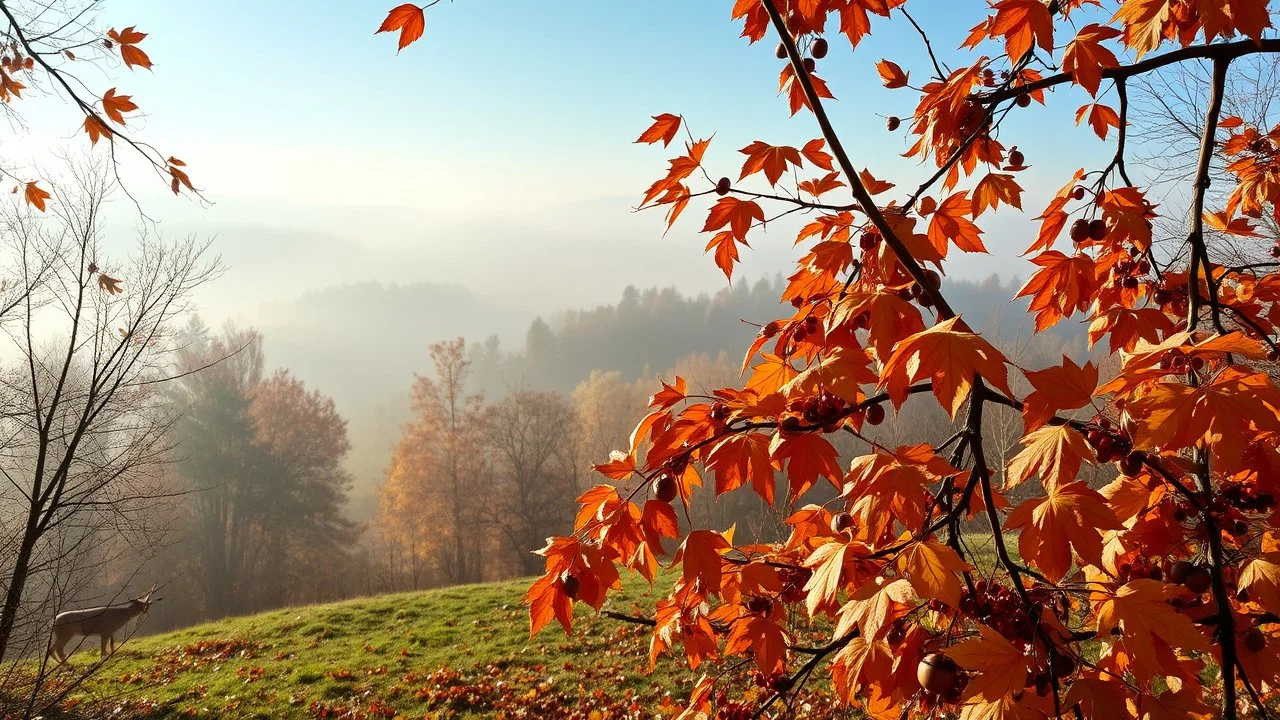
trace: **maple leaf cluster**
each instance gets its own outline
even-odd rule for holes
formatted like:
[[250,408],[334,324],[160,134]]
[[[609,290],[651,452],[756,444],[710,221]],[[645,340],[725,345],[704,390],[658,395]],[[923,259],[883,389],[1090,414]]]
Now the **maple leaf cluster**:
[[[1246,118],[1220,117],[1223,80],[1233,58],[1277,50],[1267,1],[1123,0],[1111,16],[1092,0],[992,0],[988,16],[960,41],[959,62],[942,63],[927,42],[911,64],[885,59],[873,62],[886,88],[918,95],[911,119],[889,118],[890,132],[906,126],[909,157],[928,162],[931,176],[909,195],[853,164],[822,107],[834,94],[815,72],[838,32],[855,52],[876,23],[915,21],[905,0],[738,0],[729,13],[751,43],[777,36],[781,93],[792,113],[811,112],[822,135],[802,144],[748,143],[736,181],[704,167],[709,140],[695,140],[680,114],[658,114],[636,142],[669,146],[684,130],[684,150],[644,195],[641,206],[665,208],[668,228],[699,198],[714,196],[702,227],[716,265],[731,279],[742,247],[777,213],[808,215],[795,243],[804,248],[782,297],[795,311],[765,323],[743,359],[743,386],[695,396],[681,377],[662,385],[627,446],[596,468],[606,480],[581,495],[573,534],[548,540],[544,573],[526,595],[534,634],[555,620],[570,632],[575,601],[600,610],[627,570],[654,582],[665,563],[676,575],[673,589],[653,608],[650,665],[669,652],[703,674],[680,718],[756,718],[776,711],[823,666],[838,699],[875,717],[1048,718],[1231,717],[1274,700],[1280,681],[1280,449],[1280,391],[1274,382],[1280,302],[1277,263],[1230,265],[1212,241],[1217,236],[1259,237],[1258,221],[1280,201],[1280,127],[1265,132]],[[1022,211],[1027,157],[997,139],[1001,121],[1036,103],[1050,108],[1059,85],[1091,97],[1075,116],[1118,150],[1107,167],[1078,170],[1049,198],[1025,253],[1037,269],[1021,289],[1039,332],[1078,315],[1088,322],[1089,345],[1108,359],[1023,369],[951,309],[940,280],[951,253],[987,253],[980,222],[991,212]],[[1123,167],[1128,107],[1101,101],[1132,76],[1177,63],[1209,59],[1218,70],[1192,192],[1190,234],[1163,238],[1153,223],[1160,209]],[[735,542],[735,530],[690,526],[687,508],[694,495],[751,492],[786,515],[787,533],[777,542]],[[914,396],[930,394],[958,427],[951,441],[885,447],[864,433]],[[984,445],[984,423],[996,407],[1021,412],[1021,440],[1007,459]],[[988,524],[998,567],[979,568],[959,532],[969,520]],[[1221,208],[1210,207],[1208,172],[1217,153],[1236,182]],[[845,465],[830,437],[835,432],[865,440],[866,452]],[[828,628],[828,644],[804,648],[799,630]],[[770,693],[757,703],[739,691],[749,677]],[[820,506],[805,496],[825,483],[836,498]],[[383,29],[411,28],[398,8]],[[1112,465],[1115,479],[1100,485],[1087,479]]]

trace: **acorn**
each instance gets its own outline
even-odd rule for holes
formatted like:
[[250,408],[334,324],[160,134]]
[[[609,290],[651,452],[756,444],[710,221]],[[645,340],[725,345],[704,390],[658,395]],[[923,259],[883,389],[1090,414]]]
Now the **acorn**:
[[938,653],[932,653],[922,658],[917,667],[917,678],[921,686],[929,693],[935,695],[944,694],[956,686],[958,678],[958,669],[955,661],[944,654]]

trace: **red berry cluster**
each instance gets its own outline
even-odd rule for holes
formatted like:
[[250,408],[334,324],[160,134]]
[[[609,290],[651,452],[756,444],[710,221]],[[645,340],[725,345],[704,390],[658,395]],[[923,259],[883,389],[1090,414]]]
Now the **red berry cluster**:
[[1141,463],[1140,456],[1132,461],[1126,460],[1132,451],[1132,441],[1126,433],[1114,427],[1110,421],[1104,418],[1098,421],[1097,427],[1089,429],[1086,435],[1087,440],[1094,449],[1099,462],[1105,463],[1124,459],[1132,467],[1133,462]]
[[1162,563],[1154,559],[1146,557],[1140,557],[1131,562],[1122,562],[1117,569],[1117,578],[1119,582],[1126,583],[1141,579],[1163,580],[1165,575],[1164,565],[1168,565],[1168,561]]
[[1181,317],[1186,315],[1189,301],[1185,285],[1169,285],[1166,281],[1161,281],[1152,292],[1151,299],[1162,311]]
[[1070,237],[1074,244],[1081,245],[1088,241],[1100,241],[1106,238],[1109,233],[1106,223],[1100,219],[1089,220],[1082,218],[1075,220],[1069,231]]
[[859,245],[862,250],[867,251],[875,250],[879,245],[882,239],[880,232],[874,228],[869,228],[861,234],[859,241]]
[[[982,72],[982,82],[985,87],[996,87],[997,84],[995,72],[990,68],[984,68]],[[1008,71],[1004,71],[1002,70],[999,75],[1001,81],[1005,81],[1008,79],[1009,75]]]
[[790,401],[788,408],[791,412],[799,414],[807,424],[812,426],[827,425],[840,420],[845,414],[847,405],[842,398],[824,389],[818,397],[811,397],[796,398]]
[[766,615],[773,609],[773,601],[767,597],[759,596],[752,596],[746,599],[745,607],[748,611],[754,614],[762,615]]
[[1240,537],[1248,534],[1250,527],[1245,515],[1246,512],[1264,512],[1258,509],[1258,503],[1264,496],[1263,506],[1273,506],[1275,501],[1268,495],[1259,494],[1252,486],[1247,486],[1240,483],[1225,483],[1219,491],[1218,495],[1208,501],[1207,509],[1215,518],[1219,527],[1224,531],[1235,537]]
[[1253,483],[1229,482],[1223,484],[1220,488],[1216,500],[1221,500],[1230,506],[1240,511],[1254,513],[1268,513],[1275,509],[1276,505],[1274,497],[1270,494],[1263,491]]
[[727,693],[721,691],[717,698],[717,702],[718,708],[715,715],[715,720],[752,720],[754,716],[754,709],[749,703],[738,701],[729,701]]
[[1159,369],[1167,370],[1177,374],[1185,374],[1189,369],[1198,372],[1204,368],[1205,364],[1204,358],[1200,356],[1187,356],[1180,348],[1171,348],[1162,354],[1158,362]]
[[[1113,269],[1113,284],[1118,289],[1137,289],[1141,283],[1141,279],[1147,275],[1151,269],[1150,262],[1144,258],[1135,259],[1131,258],[1124,258],[1117,262]],[[1131,252],[1136,252],[1136,248],[1130,248]]]
[[754,684],[758,687],[769,690],[774,693],[783,693],[790,689],[792,683],[791,678],[782,672],[777,672],[767,675],[757,670],[751,673]]
[[1030,642],[1035,636],[1035,624],[1027,612],[1024,603],[1011,589],[997,583],[981,579],[974,583],[973,591],[966,589],[961,598],[959,606],[959,611],[984,623],[1012,641]]
[[821,330],[821,321],[816,317],[808,314],[805,318],[792,322],[792,338],[797,341],[805,339],[808,336],[820,336]]

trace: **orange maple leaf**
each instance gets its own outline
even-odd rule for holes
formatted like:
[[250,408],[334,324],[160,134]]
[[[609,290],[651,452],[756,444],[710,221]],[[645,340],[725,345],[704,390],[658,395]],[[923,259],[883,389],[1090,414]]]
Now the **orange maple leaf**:
[[680,129],[682,122],[682,116],[669,113],[665,113],[652,117],[654,123],[643,132],[635,142],[652,144],[661,141],[665,147],[669,145]]
[[1017,209],[1021,209],[1021,195],[1022,189],[1011,174],[1001,173],[988,173],[974,189],[972,198],[973,208],[972,216],[977,219],[987,208],[997,209],[1002,201],[1007,203]]
[[1012,489],[1034,475],[1040,476],[1046,489],[1074,480],[1083,461],[1094,456],[1093,449],[1079,432],[1065,425],[1047,426],[1028,432],[1022,439],[1023,450],[1010,460],[1006,469],[1007,475],[1005,489]]
[[859,543],[849,543],[833,538],[817,546],[803,564],[814,572],[803,587],[806,592],[806,608],[811,618],[820,610],[835,608],[838,593],[842,587],[842,579],[845,573],[846,558],[851,547],[863,545]]
[[827,192],[846,186],[844,182],[838,179],[840,176],[838,172],[831,172],[821,178],[816,178],[798,183],[798,188],[817,198]]
[[749,615],[740,618],[735,622],[726,640],[725,655],[734,655],[751,653],[759,670],[767,676],[782,672],[785,668],[788,651],[788,636],[781,626],[766,618]]
[[1033,273],[1015,297],[1028,296],[1032,299],[1028,309],[1036,313],[1035,322],[1037,331],[1044,330],[1078,311],[1086,311],[1094,300],[1094,296],[1100,285],[1095,260],[1087,254],[1078,252],[1070,256],[1055,250],[1047,250],[1030,260],[1041,268]]
[[773,437],[769,447],[771,458],[780,467],[786,461],[786,470],[789,480],[789,494],[792,499],[798,498],[814,485],[819,477],[825,477],[838,487],[843,474],[839,462],[839,454],[832,444],[818,435],[807,433],[791,435],[779,433]]
[[1179,383],[1159,382],[1140,396],[1129,401],[1127,412],[1136,419],[1132,433],[1135,447],[1155,449],[1176,449],[1201,445],[1210,449],[1216,461],[1230,467],[1238,464],[1247,442],[1245,429],[1254,428],[1258,431],[1280,432],[1280,394],[1265,373],[1229,369],[1221,372],[1211,382],[1195,388]]
[[900,552],[896,561],[898,569],[907,576],[915,592],[923,599],[939,599],[953,607],[958,607],[963,586],[957,573],[972,569],[971,565],[965,562],[953,548],[936,541],[929,540],[912,543]]
[[909,74],[903,71],[901,67],[892,61],[886,60],[881,60],[876,66],[885,87],[890,89],[894,89],[906,86],[909,80]]
[[954,242],[957,247],[966,252],[987,252],[981,238],[981,229],[967,217],[973,213],[973,205],[966,192],[961,191],[952,195],[937,205],[928,228],[928,238],[941,256],[946,257],[950,242]]
[[803,156],[816,166],[825,170],[830,171],[835,170],[832,163],[833,159],[831,154],[824,151],[825,139],[821,138],[817,138],[806,143],[801,150]]
[[1115,627],[1122,631],[1131,662],[1131,667],[1141,682],[1148,683],[1158,674],[1166,674],[1158,660],[1161,655],[1154,644],[1157,640],[1182,650],[1208,653],[1212,650],[1207,639],[1188,616],[1174,609],[1166,600],[1187,593],[1181,587],[1149,579],[1139,579],[1122,586],[1113,597],[1103,598],[1095,607],[1099,637],[1107,637]]
[[749,483],[757,494],[769,505],[773,505],[775,480],[774,469],[769,450],[769,437],[758,433],[743,433],[729,436],[713,446],[704,462],[708,470],[714,473],[716,481],[716,494],[721,495]]
[[979,637],[971,638],[947,649],[947,654],[960,666],[974,673],[964,692],[965,699],[981,698],[987,701],[996,701],[1025,687],[1029,672],[1028,659],[1021,649],[1014,647],[1004,636],[982,623],[977,623]]
[[125,95],[115,95],[115,88],[111,88],[106,91],[102,98],[103,108],[106,115],[113,121],[124,126],[125,120],[122,113],[138,110],[138,106],[131,100],[131,96]]
[[423,8],[413,4],[406,3],[392,9],[374,34],[399,30],[398,52],[419,39],[423,34],[425,26],[425,14]]
[[147,34],[136,31],[134,27],[130,26],[119,32],[113,29],[109,30],[108,37],[120,46],[121,57],[127,67],[140,66],[148,69],[152,68],[152,62],[145,52],[135,45],[147,37]]
[[1102,41],[1121,36],[1121,32],[1115,28],[1103,26],[1093,23],[1082,28],[1065,50],[1063,61],[1063,70],[1071,75],[1074,81],[1092,95],[1096,96],[1102,77],[1102,70],[1119,66],[1119,61],[1112,51],[1100,44]]
[[46,210],[46,201],[51,197],[50,193],[41,188],[34,182],[26,182],[24,193],[24,199],[27,204],[33,206],[37,209],[42,212]]
[[673,564],[681,564],[683,582],[705,595],[718,595],[721,587],[722,571],[722,552],[731,549],[731,542],[726,536],[714,531],[706,530],[696,530],[689,533],[675,554]]
[[1053,53],[1053,22],[1048,7],[1040,0],[1002,0],[995,7],[997,12],[989,30],[989,37],[996,38],[1005,37],[1007,54],[1011,61],[1017,62],[1030,50],[1033,42],[1037,44],[1047,53]]
[[756,141],[739,151],[748,156],[741,171],[740,180],[762,170],[771,186],[776,185],[778,181],[786,171],[788,165],[801,166],[802,162],[801,154],[796,148],[788,146],[773,146],[761,141]]
[[922,378],[932,378],[932,392],[953,419],[969,393],[976,375],[1011,396],[1007,381],[1006,358],[983,337],[973,333],[954,330],[960,317],[955,317],[902,340],[884,363],[878,387],[887,389],[896,409],[907,399],[909,386]]
[[712,232],[728,226],[737,240],[744,240],[754,221],[764,222],[764,210],[756,202],[749,200],[744,200],[734,197],[723,197],[712,207],[702,232]]
[[1029,499],[1016,507],[1005,521],[1004,529],[1020,529],[1019,548],[1022,557],[1037,567],[1052,581],[1060,580],[1072,566],[1072,547],[1085,564],[1100,565],[1102,558],[1102,531],[1123,528],[1103,496],[1082,481],[1050,485],[1046,496]]
[[1115,110],[1108,106],[1098,103],[1092,103],[1080,107],[1076,115],[1076,124],[1079,125],[1087,116],[1089,124],[1100,139],[1105,140],[1111,127],[1120,128],[1120,122],[1119,117]]
[[83,126],[91,140],[91,144],[96,144],[101,137],[105,137],[110,138],[113,134],[109,127],[100,120],[97,115],[91,114],[86,116]]
[[1098,368],[1089,361],[1080,367],[1064,354],[1062,364],[1044,369],[1024,373],[1035,389],[1023,399],[1024,432],[1029,432],[1042,426],[1059,410],[1082,408],[1090,404],[1098,382]]

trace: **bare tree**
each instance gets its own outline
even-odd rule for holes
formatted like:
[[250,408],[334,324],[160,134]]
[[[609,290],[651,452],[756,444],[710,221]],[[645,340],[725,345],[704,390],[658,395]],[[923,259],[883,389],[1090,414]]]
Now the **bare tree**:
[[15,208],[4,214],[4,241],[14,256],[21,297],[0,329],[6,366],[0,376],[0,471],[7,486],[3,501],[16,522],[4,526],[2,582],[6,589],[0,613],[0,658],[30,651],[31,633],[19,633],[65,597],[54,580],[45,579],[41,602],[29,602],[28,593],[39,579],[85,553],[95,535],[126,527],[145,527],[146,514],[157,494],[156,481],[170,456],[169,430],[176,416],[158,389],[175,367],[174,323],[188,311],[192,292],[218,274],[218,260],[208,257],[207,246],[189,239],[171,244],[144,232],[131,252],[118,259],[106,256],[100,225],[101,212],[113,186],[106,168],[74,170],[74,181],[56,189],[49,216],[35,217]]

